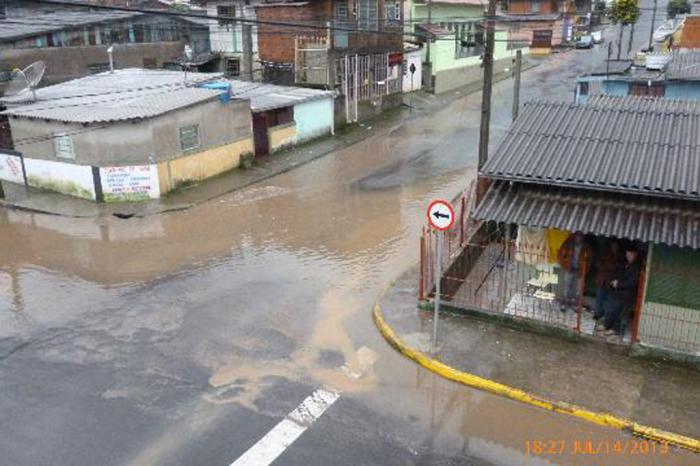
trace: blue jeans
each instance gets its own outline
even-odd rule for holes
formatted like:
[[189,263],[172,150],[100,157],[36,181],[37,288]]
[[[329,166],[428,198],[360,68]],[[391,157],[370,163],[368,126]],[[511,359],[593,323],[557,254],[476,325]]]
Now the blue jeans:
[[627,303],[613,296],[609,296],[605,304],[605,320],[604,325],[606,329],[611,329],[620,334],[624,334],[625,329],[629,323],[629,309]]
[[605,314],[605,309],[604,307],[605,303],[608,299],[608,292],[603,286],[599,286],[596,294],[594,314],[594,319],[598,319],[602,318]]

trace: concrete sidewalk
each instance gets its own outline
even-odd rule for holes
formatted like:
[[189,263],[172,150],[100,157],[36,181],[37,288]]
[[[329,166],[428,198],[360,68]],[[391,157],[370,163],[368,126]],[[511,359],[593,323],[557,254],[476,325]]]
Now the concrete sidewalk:
[[[503,326],[482,318],[465,316],[443,311],[439,323],[439,348],[433,358],[460,371],[486,378],[527,392],[538,397],[553,401],[570,403],[594,411],[605,412],[645,425],[694,438],[700,439],[700,368],[696,370],[660,361],[652,361],[629,356],[629,348],[583,338],[567,339],[562,337],[542,335]],[[385,322],[408,346],[429,355],[433,311],[419,310],[417,298],[418,270],[414,268],[404,273],[378,301]]]

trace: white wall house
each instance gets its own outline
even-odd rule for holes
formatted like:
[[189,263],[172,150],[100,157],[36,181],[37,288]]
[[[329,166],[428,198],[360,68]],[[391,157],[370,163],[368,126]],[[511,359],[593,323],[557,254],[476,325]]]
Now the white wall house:
[[[411,49],[405,48],[404,53],[402,92],[406,93],[422,89],[421,88],[422,76],[422,57],[423,51],[419,48]],[[415,71],[411,74],[411,65],[413,65]]]
[[[218,20],[210,20],[209,28],[210,36],[210,47],[212,52],[221,54],[221,70],[229,77],[243,77],[245,64],[243,58],[243,25],[239,23],[231,23],[225,20]],[[245,4],[244,0],[222,0],[207,3],[207,14],[211,16],[238,17],[254,20],[256,19],[254,6]],[[259,78],[260,68],[258,57],[257,27],[253,25],[252,29],[253,73],[254,79]]]

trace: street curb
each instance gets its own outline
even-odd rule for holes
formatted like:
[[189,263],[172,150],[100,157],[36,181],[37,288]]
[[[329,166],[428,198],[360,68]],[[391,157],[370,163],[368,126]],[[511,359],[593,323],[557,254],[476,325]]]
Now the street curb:
[[608,413],[591,411],[565,402],[548,400],[507,385],[469,373],[461,371],[429,357],[420,351],[407,345],[385,321],[379,301],[392,284],[388,286],[376,300],[373,307],[373,319],[381,334],[388,343],[402,354],[426,369],[443,377],[470,387],[534,406],[558,413],[567,415],[599,425],[629,432],[633,435],[677,446],[700,454],[700,440],[640,424]]

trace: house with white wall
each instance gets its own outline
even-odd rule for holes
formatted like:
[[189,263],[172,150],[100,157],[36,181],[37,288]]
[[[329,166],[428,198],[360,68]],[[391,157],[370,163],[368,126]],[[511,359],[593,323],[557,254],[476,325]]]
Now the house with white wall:
[[253,152],[252,118],[249,99],[231,97],[229,88],[209,89],[201,87],[206,83],[220,78],[221,74],[185,73],[179,71],[151,70],[131,68],[102,73],[39,89],[2,99],[7,109],[1,113],[8,118],[14,150],[0,151],[0,179],[12,182],[27,182],[30,186],[46,189],[95,201],[127,201],[157,198],[175,189],[219,174],[237,167],[242,156]]

